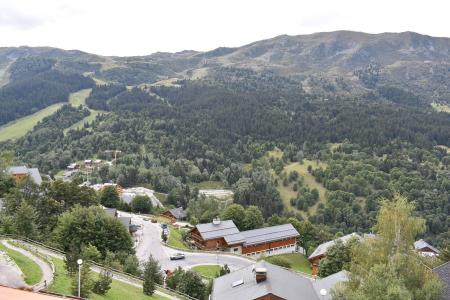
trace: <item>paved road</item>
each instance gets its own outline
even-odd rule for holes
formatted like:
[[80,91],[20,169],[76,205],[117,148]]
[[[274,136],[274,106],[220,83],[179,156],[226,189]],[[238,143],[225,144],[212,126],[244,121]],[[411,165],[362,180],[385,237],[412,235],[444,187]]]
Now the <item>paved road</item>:
[[51,266],[47,262],[42,259],[23,249],[15,246],[9,243],[5,239],[0,242],[6,247],[22,254],[27,257],[33,261],[41,268],[43,275],[40,281],[36,284],[33,287],[34,290],[40,290],[44,288],[45,288],[45,286],[50,284],[53,280],[53,272]]
[[[142,216],[124,212],[120,212],[121,216],[125,216],[132,217],[132,224],[141,225],[141,227],[136,234],[137,241],[136,254],[141,263],[145,262],[148,258],[150,254],[156,259],[157,259],[164,270],[172,270],[179,266],[187,268],[197,265],[208,264],[227,264],[231,270],[234,270],[242,268],[254,263],[254,261],[246,258],[233,255],[222,254],[200,253],[202,252],[195,253],[179,251],[165,246],[161,243],[161,234],[162,230],[159,223],[152,223],[149,221],[144,221]],[[169,257],[172,254],[178,252],[184,253],[186,257],[184,260],[171,261]]]
[[23,279],[22,272],[11,258],[5,253],[0,253],[0,284],[3,285],[16,288],[26,287],[27,286]]
[[[33,245],[27,243],[21,242],[22,243],[26,245],[30,246],[36,251],[43,255],[54,257],[60,259],[64,259],[64,256],[61,254],[39,246]],[[142,283],[130,278],[130,277],[125,276],[118,274],[114,273],[113,272],[112,277],[117,280],[123,282],[140,288],[142,287]],[[171,300],[179,300],[179,298],[170,295],[165,293],[158,290],[157,291],[156,289],[155,294],[159,295]],[[101,273],[102,269],[96,266],[91,266],[91,270],[97,273]],[[29,252],[27,254],[31,255]],[[1,241],[2,243],[5,241]],[[28,251],[23,250],[26,252]]]

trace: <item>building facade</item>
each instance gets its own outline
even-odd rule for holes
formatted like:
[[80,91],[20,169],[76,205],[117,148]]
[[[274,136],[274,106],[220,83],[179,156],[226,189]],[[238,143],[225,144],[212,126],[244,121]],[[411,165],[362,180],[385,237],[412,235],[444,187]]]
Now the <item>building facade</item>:
[[233,221],[229,220],[221,221],[217,219],[210,223],[197,225],[191,232],[191,238],[197,248],[205,250],[220,250],[250,256],[271,255],[296,252],[297,247],[297,241],[299,234],[295,228],[291,224],[287,224],[239,232]]

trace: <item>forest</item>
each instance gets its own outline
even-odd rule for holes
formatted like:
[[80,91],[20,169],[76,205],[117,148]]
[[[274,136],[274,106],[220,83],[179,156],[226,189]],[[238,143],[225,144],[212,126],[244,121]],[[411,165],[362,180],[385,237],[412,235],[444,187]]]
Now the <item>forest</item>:
[[[63,133],[64,129],[86,113],[73,108],[68,114],[74,121],[44,120],[23,138],[1,144],[0,149],[15,151],[18,161],[37,167],[44,173],[55,174],[74,161],[92,158],[111,159],[105,150],[119,148],[122,152],[116,166],[101,168],[92,174],[92,182],[117,182],[123,186],[148,185],[158,192],[167,193],[170,205],[188,207],[196,218],[206,222],[214,216],[200,208],[220,209],[220,203],[204,203],[195,190],[196,184],[207,181],[214,181],[234,191],[234,202],[245,207],[255,205],[260,209],[266,222],[274,216],[309,221],[330,233],[370,232],[374,223],[380,199],[391,198],[398,192],[416,203],[418,213],[428,221],[424,238],[438,246],[449,237],[450,189],[449,174],[450,118],[447,113],[434,111],[412,95],[391,87],[381,88],[378,94],[369,93],[360,97],[335,96],[325,98],[319,94],[307,93],[297,81],[268,72],[257,72],[242,69],[222,68],[199,80],[178,80],[174,85],[126,88],[120,84],[95,85],[86,101],[89,108],[107,111],[82,128]],[[276,170],[294,162],[301,163],[304,159],[326,163],[326,168],[310,168],[310,173],[326,190],[326,202],[318,203],[317,191],[301,183],[301,178],[293,176],[290,182],[295,182],[297,196],[290,204],[297,212],[287,209],[278,190],[281,185],[274,177]],[[269,161],[265,158],[266,153],[276,148],[284,153],[282,158]],[[84,88],[90,85],[88,80],[78,82],[77,88]],[[311,213],[309,208],[315,205],[317,209]],[[34,76],[47,76],[45,71]],[[339,145],[331,149],[330,144]]]
[[31,114],[52,104],[68,101],[69,94],[78,90],[91,87],[94,83],[92,79],[86,77],[75,73],[64,73],[60,71],[51,69],[55,62],[54,60],[35,57],[37,58],[18,59],[10,68],[10,77],[11,81],[6,85],[0,88],[0,125],[4,124],[17,118]]

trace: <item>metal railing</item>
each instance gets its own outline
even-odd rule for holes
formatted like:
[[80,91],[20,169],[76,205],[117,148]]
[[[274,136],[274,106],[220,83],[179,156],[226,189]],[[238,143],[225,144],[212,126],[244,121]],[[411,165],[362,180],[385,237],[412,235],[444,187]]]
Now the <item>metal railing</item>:
[[[40,242],[27,238],[9,234],[0,234],[0,239],[7,239],[20,241],[43,248],[50,252],[54,252],[60,255],[65,255],[65,252],[60,249],[55,248],[44,244]],[[95,266],[100,269],[106,271],[106,270],[111,272],[117,276],[126,278],[130,281],[135,281],[136,283],[143,284],[144,278],[127,273],[120,270],[114,269],[103,265],[93,261],[89,261],[90,264]],[[159,284],[155,284],[159,291],[167,293],[169,295],[181,298],[182,299],[195,300],[199,299],[192,297],[188,295],[164,286]],[[34,250],[38,253],[37,249]]]

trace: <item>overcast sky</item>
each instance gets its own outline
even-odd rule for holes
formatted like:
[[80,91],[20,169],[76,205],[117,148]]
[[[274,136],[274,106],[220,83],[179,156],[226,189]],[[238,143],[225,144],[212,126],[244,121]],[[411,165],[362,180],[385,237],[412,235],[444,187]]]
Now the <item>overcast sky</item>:
[[102,55],[144,55],[158,51],[209,50],[222,46],[237,46],[283,34],[296,35],[323,31],[346,30],[362,31],[371,33],[413,31],[429,35],[450,37],[450,1],[444,0],[294,0],[108,0],[0,0],[0,46],[51,46],[66,49],[77,49]]

